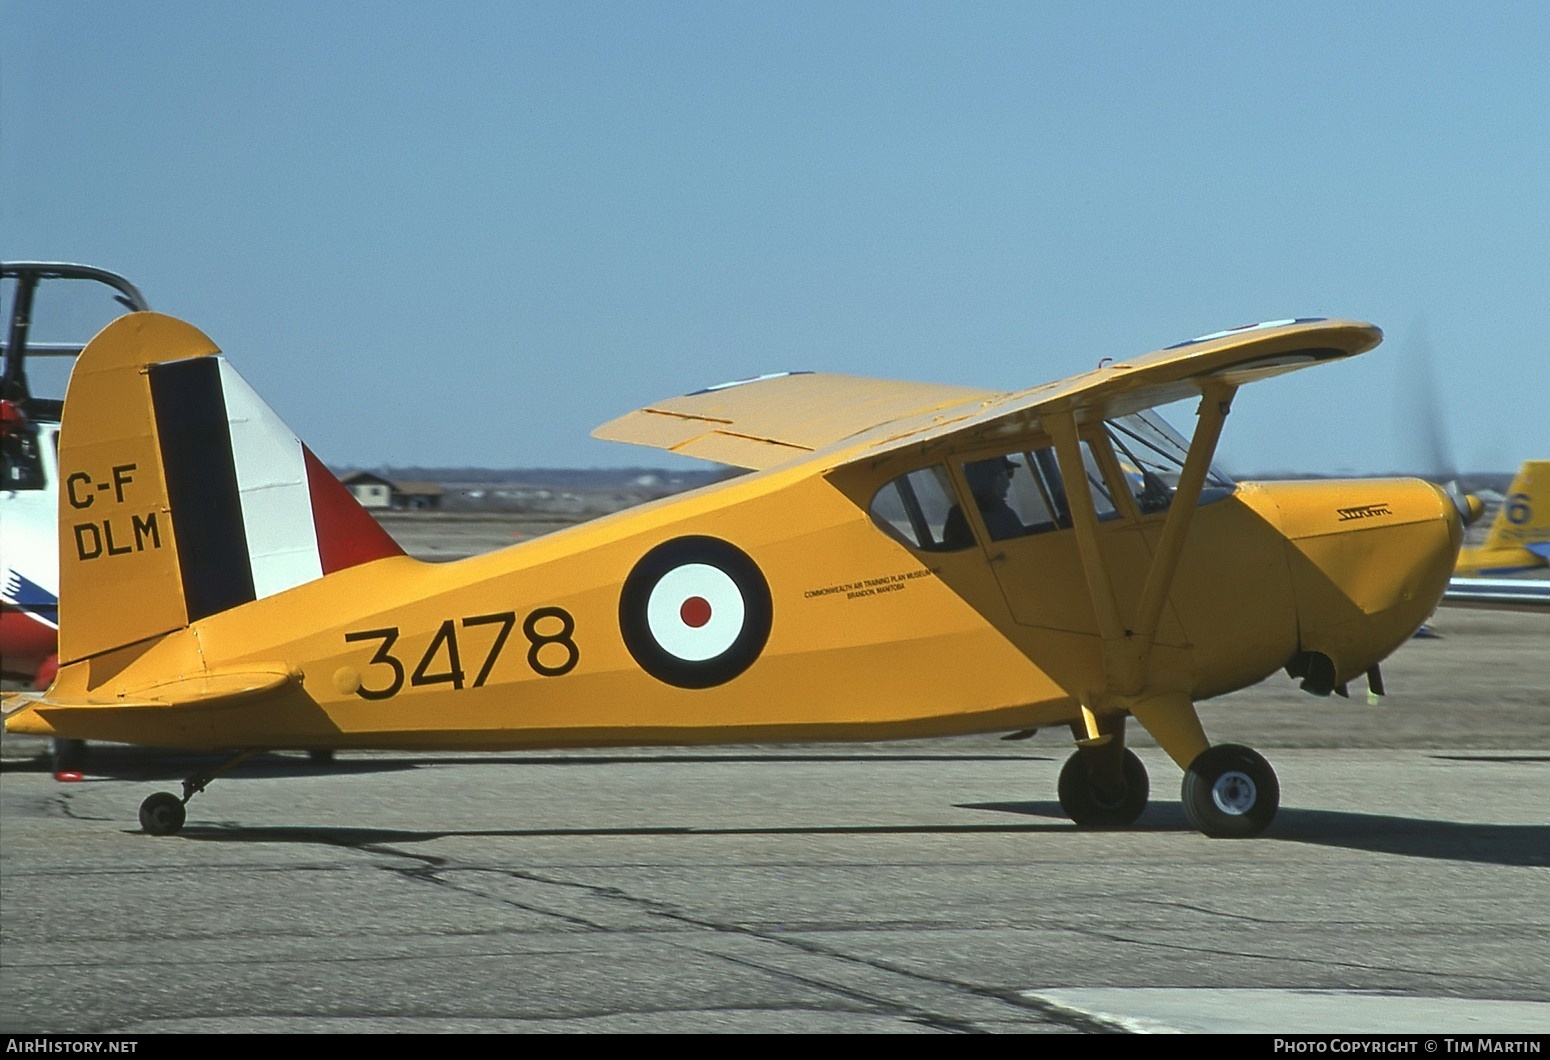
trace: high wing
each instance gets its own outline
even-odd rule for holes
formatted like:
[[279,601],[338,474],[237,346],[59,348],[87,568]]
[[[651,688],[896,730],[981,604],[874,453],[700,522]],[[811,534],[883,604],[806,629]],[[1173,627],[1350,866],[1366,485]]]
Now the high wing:
[[1208,335],[1059,381],[1011,393],[813,373],[781,374],[715,387],[650,405],[597,428],[594,437],[645,445],[756,470],[773,467],[835,446],[836,464],[951,435],[982,433],[986,438],[1034,426],[1041,415],[1058,412],[1076,415],[1079,420],[1114,417],[1198,395],[1211,383],[1231,388],[1314,364],[1353,356],[1376,346],[1382,338],[1379,328],[1362,322],[1316,318],[1256,324]]
[[650,405],[602,425],[591,433],[600,439],[643,445],[757,471],[793,460],[883,423],[934,415],[937,411],[973,409],[1003,394],[955,386],[890,381],[826,373],[789,372],[723,384]]

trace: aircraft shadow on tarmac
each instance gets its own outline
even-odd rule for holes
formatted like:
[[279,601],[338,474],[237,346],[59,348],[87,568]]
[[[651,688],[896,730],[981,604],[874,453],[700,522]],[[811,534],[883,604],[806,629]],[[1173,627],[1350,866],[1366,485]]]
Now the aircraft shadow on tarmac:
[[[775,764],[798,762],[935,762],[1054,761],[1051,755],[1020,753],[943,753],[931,754],[827,753],[731,753],[676,752],[643,754],[602,754],[526,755],[518,753],[464,753],[453,756],[412,755],[364,758],[337,757],[327,762],[316,762],[299,752],[272,752],[254,756],[225,776],[230,779],[252,780],[289,778],[298,775],[389,773],[440,766],[464,766],[477,765],[567,767],[625,764],[679,764],[712,763]],[[217,767],[227,756],[124,746],[101,748],[92,746],[84,770],[86,780],[155,781],[182,779],[201,769]],[[47,772],[53,768],[46,752],[34,758],[0,761],[0,772]]]
[[[1301,809],[1283,806],[1261,840],[1300,843],[1444,860],[1528,867],[1550,866],[1550,825],[1494,825],[1335,810]],[[1180,803],[1153,803],[1127,832],[1194,831]],[[974,804],[965,808],[1063,818],[1064,814],[1056,802]]]
[[[115,748],[103,749],[93,746],[84,765],[82,782],[123,781],[135,782],[180,781],[199,770],[217,767],[226,757],[146,748]],[[253,757],[227,776],[249,779],[277,779],[330,774],[361,774],[397,772],[415,768],[416,762],[391,759],[354,759],[315,761],[303,753],[271,753]],[[50,772],[54,767],[47,753],[33,758],[0,761],[0,772]]]
[[[320,843],[347,846],[420,842],[452,837],[684,836],[789,835],[964,835],[1006,833],[1070,833],[1076,830],[1055,800],[958,804],[957,808],[1046,820],[975,824],[801,825],[758,827],[653,826],[577,827],[486,830],[416,830],[319,826],[297,827],[255,827],[190,823],[180,832],[183,838],[201,841]],[[1305,810],[1284,806],[1260,841],[1294,842],[1424,858],[1528,867],[1550,867],[1550,825],[1495,825],[1335,810]],[[228,775],[228,780],[288,779],[303,775],[388,773],[436,766],[481,764],[558,767],[640,764],[843,762],[1052,761],[1051,755],[1020,753],[747,753],[661,752],[644,754],[523,755],[517,753],[355,758],[319,763],[297,754],[270,753],[253,758]],[[218,765],[220,757],[115,746],[93,750],[87,780],[153,781],[182,779],[202,766]],[[1122,831],[1137,833],[1195,832],[1179,803],[1154,801],[1137,823]],[[1544,755],[1505,756],[1457,754],[1436,757],[1467,761],[1550,762]],[[0,764],[4,771],[47,771],[47,755]]]
[[[1004,833],[1076,833],[1056,802],[1041,802],[960,804],[958,808],[1052,818],[1042,823],[738,826],[673,825],[460,830],[454,829],[417,830],[343,827],[259,827],[189,824],[180,836],[197,841],[314,843],[354,847],[431,841],[446,838],[654,837],[890,835],[959,836]],[[1550,867],[1550,825],[1490,825],[1330,810],[1301,810],[1284,807],[1260,841],[1302,843],[1413,857],[1523,867]],[[1133,833],[1184,833],[1197,835],[1179,804],[1165,803],[1152,805],[1137,824],[1121,831]]]

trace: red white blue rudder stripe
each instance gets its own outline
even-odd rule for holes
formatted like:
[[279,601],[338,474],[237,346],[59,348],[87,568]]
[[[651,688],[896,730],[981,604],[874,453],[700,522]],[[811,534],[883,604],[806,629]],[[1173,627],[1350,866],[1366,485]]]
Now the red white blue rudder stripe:
[[336,570],[403,551],[223,358],[211,356],[153,364],[147,370],[188,618],[192,621],[292,588]]

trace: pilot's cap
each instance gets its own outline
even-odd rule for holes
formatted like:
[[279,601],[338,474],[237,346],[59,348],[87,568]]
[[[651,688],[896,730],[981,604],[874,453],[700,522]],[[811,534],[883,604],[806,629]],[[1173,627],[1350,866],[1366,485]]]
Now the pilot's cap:
[[1014,462],[1005,456],[972,462],[964,466],[965,477],[972,491],[977,493],[987,490],[993,486],[997,477],[1003,474],[1009,475],[1019,466]]

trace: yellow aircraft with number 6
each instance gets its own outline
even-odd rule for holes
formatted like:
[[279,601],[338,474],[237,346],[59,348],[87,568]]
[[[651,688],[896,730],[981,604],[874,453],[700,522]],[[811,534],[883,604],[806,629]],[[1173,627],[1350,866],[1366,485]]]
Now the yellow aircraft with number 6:
[[1470,577],[1510,575],[1543,568],[1550,564],[1550,461],[1524,461],[1516,474],[1482,544],[1478,547],[1463,546],[1454,571],[1457,577]]
[[[1235,393],[1243,384],[1372,349],[1382,334],[1368,323],[1304,318],[1232,329],[1014,394],[810,373],[779,374],[708,389],[642,408],[595,433],[749,469],[753,473],[461,562],[429,565],[406,556],[193,326],[155,313],[132,313],[107,326],[83,352],[70,382],[61,437],[59,674],[48,691],[10,696],[5,726],[15,732],[231,753],[222,766],[144,800],[139,821],[153,835],[179,831],[191,796],[248,755],[271,749],[501,749],[890,739],[1070,726],[1077,748],[1059,776],[1059,802],[1078,826],[1119,827],[1135,822],[1147,803],[1150,782],[1124,735],[1133,717],[1183,770],[1182,803],[1194,825],[1211,836],[1257,835],[1276,814],[1280,789],[1272,767],[1249,747],[1209,744],[1194,705],[1284,670],[1321,695],[1364,675],[1382,693],[1378,664],[1424,623],[1442,596],[1462,541],[1464,516],[1443,490],[1418,480],[1235,483],[1210,465]],[[1187,442],[1151,410],[1197,397],[1199,420]]]

